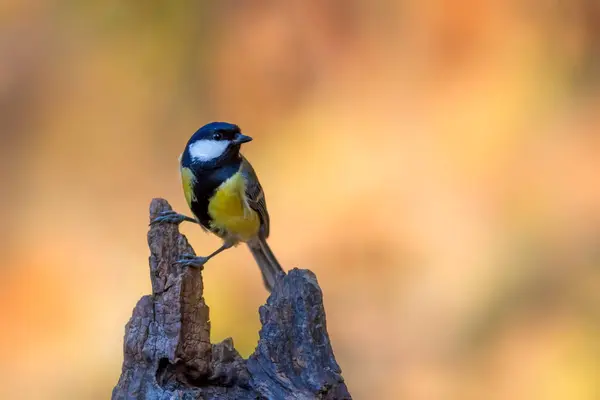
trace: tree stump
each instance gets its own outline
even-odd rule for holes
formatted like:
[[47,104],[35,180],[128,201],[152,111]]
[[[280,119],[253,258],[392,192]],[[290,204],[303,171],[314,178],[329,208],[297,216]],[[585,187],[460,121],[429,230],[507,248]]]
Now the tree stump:
[[[351,399],[334,356],[326,328],[326,321],[321,291],[314,274],[307,270],[294,269],[285,275],[281,275],[266,303],[259,310],[262,325],[259,342],[254,353],[246,361],[236,351],[230,338],[218,344],[210,344],[209,309],[204,300],[201,269],[183,267],[174,263],[183,253],[195,253],[175,224],[160,224],[151,227],[148,234],[150,274],[153,293],[139,300],[125,329],[122,374],[112,394],[113,400],[136,399],[162,400],[173,399],[236,399]],[[163,211],[172,210],[166,199],[154,199],[150,206],[150,221]]]

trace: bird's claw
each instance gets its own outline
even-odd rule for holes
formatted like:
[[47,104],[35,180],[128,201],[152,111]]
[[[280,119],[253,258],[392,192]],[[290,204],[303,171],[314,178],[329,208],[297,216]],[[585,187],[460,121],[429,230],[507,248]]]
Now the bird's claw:
[[193,219],[184,215],[178,213],[172,210],[167,210],[159,213],[157,217],[151,221],[149,225],[152,226],[158,224],[164,223],[179,224],[185,221],[189,221]]
[[181,258],[174,263],[180,265],[184,267],[189,267],[202,268],[207,261],[208,261],[208,257],[199,257],[189,253],[181,254]]

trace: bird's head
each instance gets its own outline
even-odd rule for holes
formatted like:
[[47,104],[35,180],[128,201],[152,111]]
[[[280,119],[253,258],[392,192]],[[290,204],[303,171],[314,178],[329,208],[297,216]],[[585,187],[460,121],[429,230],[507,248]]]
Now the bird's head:
[[227,159],[238,155],[241,144],[251,141],[252,138],[241,133],[240,128],[236,125],[224,122],[213,122],[203,126],[194,133],[188,142],[186,148],[186,153],[188,153],[190,162],[205,163],[211,163]]

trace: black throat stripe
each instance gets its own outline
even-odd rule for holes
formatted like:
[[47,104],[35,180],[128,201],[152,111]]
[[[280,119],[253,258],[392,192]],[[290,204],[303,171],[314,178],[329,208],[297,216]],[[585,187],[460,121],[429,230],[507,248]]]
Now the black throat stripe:
[[211,219],[208,213],[208,206],[209,202],[216,190],[220,185],[239,171],[241,164],[241,160],[230,160],[232,161],[217,168],[207,170],[193,164],[187,167],[193,171],[196,180],[193,186],[193,190],[195,197],[191,205],[191,209],[200,222],[203,227],[210,230],[210,225]]

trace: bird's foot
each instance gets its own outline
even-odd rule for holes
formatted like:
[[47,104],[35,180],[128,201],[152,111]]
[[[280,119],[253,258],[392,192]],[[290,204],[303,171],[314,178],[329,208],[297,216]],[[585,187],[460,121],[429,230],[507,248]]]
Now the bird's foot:
[[163,223],[179,224],[185,221],[192,222],[196,223],[197,221],[192,218],[176,212],[172,210],[167,210],[169,211],[164,211],[160,213],[157,217],[150,222],[150,226],[158,224]]
[[203,268],[204,264],[209,260],[209,257],[196,256],[192,254],[186,253],[181,255],[182,258],[176,261],[175,263],[185,267]]

